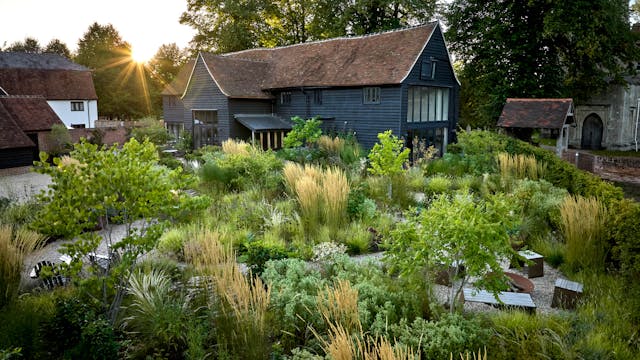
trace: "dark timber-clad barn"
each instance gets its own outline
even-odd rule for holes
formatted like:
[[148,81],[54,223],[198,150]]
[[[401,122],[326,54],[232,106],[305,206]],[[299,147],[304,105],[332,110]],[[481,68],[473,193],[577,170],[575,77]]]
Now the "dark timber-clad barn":
[[[219,55],[200,53],[163,92],[164,119],[169,129],[176,135],[181,129],[193,133],[195,145],[217,144],[229,138],[261,139],[263,147],[278,148],[287,129],[284,125],[293,115],[307,118],[317,116],[322,119],[324,131],[353,132],[364,147],[369,148],[377,141],[377,134],[391,128],[394,134],[410,138],[419,137],[443,151],[449,141],[453,139],[458,117],[459,83],[456,79],[439,22],[419,26],[366,36],[340,38],[267,49],[254,49]],[[256,120],[246,115],[261,115],[258,127]]]

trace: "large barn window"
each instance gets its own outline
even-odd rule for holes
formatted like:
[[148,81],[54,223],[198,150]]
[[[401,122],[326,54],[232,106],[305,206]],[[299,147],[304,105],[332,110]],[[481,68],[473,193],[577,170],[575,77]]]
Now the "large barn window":
[[80,101],[72,101],[71,104],[71,111],[84,111],[84,102]]
[[444,121],[449,121],[449,100],[450,88],[425,87],[415,86],[408,89],[407,114],[407,122],[421,122]]
[[380,87],[366,87],[364,88],[363,89],[363,103],[366,104],[379,104],[380,102],[380,94],[381,90]]

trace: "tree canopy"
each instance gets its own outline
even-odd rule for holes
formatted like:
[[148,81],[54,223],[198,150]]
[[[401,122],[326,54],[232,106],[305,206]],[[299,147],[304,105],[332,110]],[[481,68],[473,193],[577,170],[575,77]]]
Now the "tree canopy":
[[111,24],[105,25],[93,23],[78,43],[77,54],[75,58],[76,62],[89,68],[94,71],[94,83],[100,102],[99,113],[104,116],[123,119],[140,118],[152,114],[154,110],[151,104],[149,84],[150,80],[149,75],[140,64],[135,63],[131,56],[131,45],[122,39],[119,33]]
[[425,21],[431,18],[436,8],[436,0],[274,0],[270,1],[248,0],[187,0],[187,11],[182,14],[180,21],[198,30],[191,44],[198,50],[215,51],[220,53],[236,51],[256,47],[270,47],[293,44],[345,35],[358,35],[387,30]]
[[572,97],[578,101],[606,88],[610,83],[622,83],[624,76],[632,73],[639,53],[628,23],[628,3],[622,0],[570,1],[526,1],[502,0],[490,2],[471,0],[454,0],[446,13],[449,28],[446,35],[457,60],[462,61],[461,82],[466,85],[462,88],[461,98],[473,106],[461,107],[463,123],[479,126],[493,126],[507,97]]
[[65,43],[58,39],[53,39],[44,47],[42,47],[37,39],[29,37],[27,37],[22,41],[18,41],[14,42],[9,46],[2,51],[11,52],[43,53],[56,53],[63,56],[67,58],[71,58],[71,53],[68,47]]

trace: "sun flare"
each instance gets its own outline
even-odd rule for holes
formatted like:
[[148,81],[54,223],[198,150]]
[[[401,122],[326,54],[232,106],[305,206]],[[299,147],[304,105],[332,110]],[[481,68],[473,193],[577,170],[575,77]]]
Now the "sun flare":
[[143,48],[132,48],[131,54],[131,58],[136,62],[139,63],[147,63],[154,55],[155,54],[151,51]]

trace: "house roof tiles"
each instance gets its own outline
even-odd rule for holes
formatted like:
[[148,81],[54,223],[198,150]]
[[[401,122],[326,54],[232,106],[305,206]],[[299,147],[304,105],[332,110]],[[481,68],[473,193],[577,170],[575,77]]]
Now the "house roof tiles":
[[82,99],[93,100],[97,99],[91,71],[85,67],[75,63],[57,54],[44,54],[0,52],[0,87],[9,95],[40,95],[49,100],[73,100]]
[[[248,98],[270,98],[264,90],[300,87],[339,87],[395,84],[399,84],[406,78],[438,24],[434,22],[424,25],[365,36],[338,38],[274,48],[265,48],[253,49],[219,55],[203,53],[201,55],[210,73],[222,91],[229,97]],[[165,88],[165,92],[169,93],[173,90]]]
[[0,149],[20,148],[29,147],[34,147],[35,145],[16,123],[11,115],[0,101]]
[[27,96],[11,96],[9,97],[0,97],[0,103],[6,111],[12,118],[22,131],[27,132],[45,131],[50,130],[54,124],[64,125],[60,119],[51,108],[43,97]]
[[510,128],[538,128],[557,129],[562,128],[568,116],[573,114],[573,101],[569,98],[547,99],[528,99],[508,98],[500,116],[496,126]]

